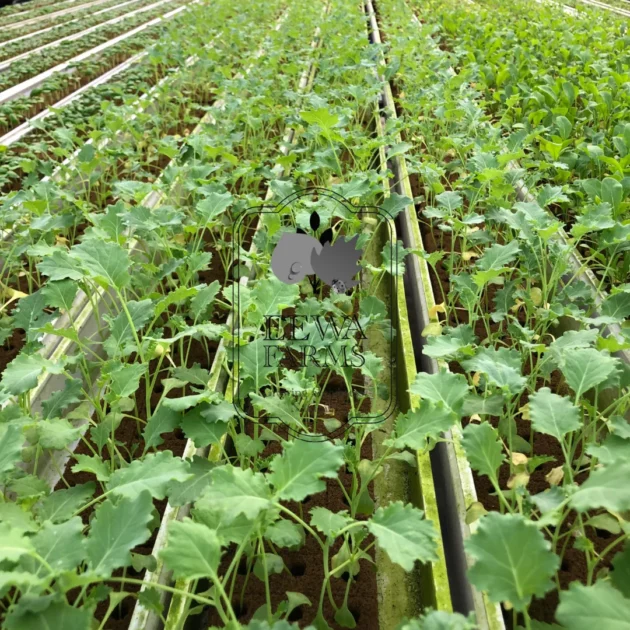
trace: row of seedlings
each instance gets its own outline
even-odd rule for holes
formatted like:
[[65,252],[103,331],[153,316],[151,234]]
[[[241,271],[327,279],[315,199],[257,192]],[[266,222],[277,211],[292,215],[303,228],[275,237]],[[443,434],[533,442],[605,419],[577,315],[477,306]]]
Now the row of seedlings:
[[4,91],[0,96],[0,132],[6,134],[55,103],[113,69],[139,52],[145,49],[162,36],[172,23],[186,24],[190,18],[192,7],[199,5],[200,0],[188,2],[121,35],[41,73]]
[[111,9],[106,9],[90,16],[86,19],[79,19],[69,24],[47,30],[40,35],[18,40],[14,42],[8,42],[0,48],[0,61],[5,62],[0,66],[0,70],[4,70],[6,65],[10,64],[12,59],[26,55],[27,53],[39,51],[45,46],[51,47],[62,40],[71,37],[80,38],[84,32],[90,29],[96,30],[106,23],[115,20],[125,20],[124,16],[138,11],[142,11],[154,4],[156,0],[135,0],[131,6],[125,3],[122,7],[116,6]]
[[[390,140],[374,107],[383,85],[376,75],[378,52],[368,43],[365,16],[360,2],[331,2],[330,15],[321,28],[322,49],[310,91],[305,93],[300,112],[286,117],[295,131],[276,167],[266,211],[245,213],[258,218],[252,249],[246,254],[237,243],[239,262],[252,271],[226,295],[233,308],[229,361],[230,381],[224,402],[194,411],[208,440],[216,446],[201,487],[195,488],[191,518],[170,525],[162,558],[177,580],[166,628],[181,628],[188,622],[213,627],[294,628],[293,620],[312,628],[396,628],[429,607],[450,608],[437,522],[425,520],[421,506],[434,513],[432,486],[428,461],[389,436],[394,417],[409,404],[407,386],[411,353],[402,278],[404,262],[391,219],[406,205],[395,195],[382,200],[387,177],[382,151]],[[299,238],[298,260],[305,263],[312,248],[334,261],[333,270],[286,285],[277,275],[292,269],[272,269],[274,252]],[[362,249],[361,283],[353,287],[357,266],[343,269],[343,250],[359,257]],[[434,623],[450,619],[447,612],[429,613]]]
[[[418,374],[415,389],[444,412],[442,420],[432,426],[431,438],[439,441],[442,433],[452,429],[451,453],[458,496],[468,510],[460,525],[467,536],[471,583],[493,603],[502,602],[506,625],[530,627],[559,620],[566,628],[582,628],[595,609],[601,615],[623,615],[629,604],[622,574],[627,556],[628,526],[622,515],[627,507],[622,478],[628,474],[627,365],[609,352],[624,348],[624,339],[607,336],[607,324],[626,319],[624,289],[608,297],[598,311],[595,297],[570,264],[573,245],[592,230],[601,229],[590,222],[588,228],[570,230],[574,242],[557,238],[563,227],[552,205],[568,201],[562,187],[555,184],[571,181],[572,167],[585,161],[538,163],[542,173],[514,170],[513,160],[520,158],[522,166],[536,153],[527,140],[569,125],[578,108],[547,109],[543,106],[551,90],[542,91],[540,105],[528,121],[538,126],[536,132],[511,118],[539,96],[536,93],[523,95],[524,81],[505,94],[496,87],[488,90],[496,97],[482,99],[484,81],[508,82],[513,69],[474,64],[476,56],[485,57],[490,49],[469,41],[453,11],[427,13],[416,5],[421,24],[403,1],[378,1],[379,17],[388,34],[397,108],[403,121],[406,161],[418,211],[419,230],[409,227],[422,271],[417,281],[425,295],[428,308],[422,351],[425,363],[438,362],[433,374]],[[577,84],[585,89],[583,96],[559,79],[560,92],[570,101],[592,94],[584,77]],[[476,607],[491,628],[502,624],[491,606]],[[534,195],[522,202],[514,187],[524,176]],[[614,206],[601,198],[593,198],[601,215],[610,217]],[[471,29],[479,25],[478,16],[459,6],[457,15],[468,14]],[[586,215],[596,210],[588,205],[573,225],[587,227]],[[554,180],[556,172],[569,171],[564,182]],[[467,473],[469,464],[475,471],[473,488]],[[515,17],[512,28],[528,27]]]
[[[220,332],[220,326],[204,322],[217,289],[199,282],[195,265],[205,268],[211,254],[180,247],[180,269],[174,276],[173,253],[185,216],[164,202],[164,195],[176,180],[192,181],[184,160],[166,171],[153,193],[137,200],[122,201],[134,182],[121,182],[121,200],[101,213],[90,213],[82,238],[69,249],[64,245],[43,258],[42,269],[54,269],[42,291],[47,303],[65,314],[55,327],[48,325],[48,333],[62,337],[61,347],[47,360],[36,352],[37,339],[3,372],[3,387],[8,386],[15,398],[3,411],[3,445],[13,464],[2,476],[6,504],[2,512],[3,541],[21,539],[20,552],[2,556],[14,566],[3,586],[7,627],[26,627],[40,623],[87,628],[94,616],[102,627],[128,622],[131,607],[124,593],[136,596],[144,570],[151,567],[152,536],[159,524],[167,486],[188,479],[189,462],[181,457],[185,442],[164,426],[176,411],[160,405],[169,388],[153,391],[163,361],[185,370],[191,353],[205,361],[209,357],[213,340]],[[252,58],[253,43],[261,39],[274,20],[268,8],[254,7],[238,16],[226,3],[216,6],[218,14],[227,17],[221,26],[205,23],[216,30],[216,45],[225,64],[213,72],[209,64],[197,67],[198,88],[214,94],[227,78],[222,72]],[[174,283],[202,294],[190,313],[200,323],[187,325],[175,306],[182,295],[171,290]],[[72,301],[78,291],[87,294],[99,317],[85,310],[73,318]],[[138,466],[146,466],[152,494],[128,492],[139,487],[134,478]],[[33,372],[19,385],[11,376],[20,373],[19,364],[48,366],[42,378]],[[72,262],[75,271],[65,275],[56,264],[58,254]],[[155,608],[160,604],[154,590],[142,596],[145,606]],[[209,171],[197,171],[192,174],[202,179]],[[46,593],[51,591],[58,593],[52,600]]]
[[41,51],[36,51],[16,61],[8,60],[2,65],[6,67],[0,75],[0,91],[5,91],[62,63],[123,34],[164,14],[179,6],[187,4],[182,0],[158,0],[145,10],[114,23],[104,25],[84,36],[77,39],[67,40]]

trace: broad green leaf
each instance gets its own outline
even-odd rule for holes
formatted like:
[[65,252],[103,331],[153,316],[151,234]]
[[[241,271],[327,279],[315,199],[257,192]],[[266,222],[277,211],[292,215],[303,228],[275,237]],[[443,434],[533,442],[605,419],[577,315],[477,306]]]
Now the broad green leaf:
[[9,424],[4,426],[0,425],[0,475],[12,470],[17,462],[21,460],[22,449],[25,441],[25,438],[20,427],[16,425]]
[[491,512],[479,520],[477,529],[465,543],[466,550],[476,561],[468,573],[471,583],[479,590],[487,593],[491,602],[509,601],[518,612],[524,610],[529,604],[533,596],[541,597],[553,587],[552,577],[560,565],[559,558],[551,551],[549,543],[534,523],[519,515],[502,514]]
[[604,301],[601,306],[601,316],[610,317],[620,322],[630,317],[630,292],[620,292],[613,295],[609,295]]
[[303,427],[300,411],[295,406],[292,401],[290,395],[283,398],[276,394],[261,396],[252,392],[250,397],[255,408],[260,409],[268,414],[267,420],[273,418],[277,418],[282,422],[293,427]]
[[295,284],[290,285],[283,282],[274,276],[257,281],[255,288],[251,291],[251,296],[256,306],[257,311],[261,318],[269,316],[276,316],[280,314],[284,308],[294,306],[299,297],[299,286]]
[[160,556],[177,579],[197,579],[216,575],[221,557],[221,544],[215,531],[200,523],[196,523],[188,518],[181,522],[175,520],[169,525],[166,547],[160,552]]
[[458,421],[458,416],[447,408],[441,406],[437,406],[428,399],[422,399],[419,409],[409,411],[405,414],[399,414],[395,422],[395,436],[387,440],[386,444],[398,449],[409,448],[423,451],[427,446],[427,439],[437,440],[443,432],[447,431]]
[[468,392],[468,384],[466,379],[463,375],[451,373],[445,370],[442,370],[435,374],[431,374],[422,372],[418,373],[409,391],[413,394],[417,394],[423,398],[432,402],[438,407],[443,407],[461,416],[463,401]]
[[124,497],[115,504],[109,498],[96,508],[86,543],[89,566],[94,572],[104,576],[110,576],[114,569],[131,565],[131,558],[130,551],[135,547],[147,541],[151,535],[149,524],[152,520],[153,503],[149,492],[138,492],[132,498]]
[[65,251],[58,248],[49,256],[44,257],[43,261],[36,266],[42,275],[48,276],[50,281],[58,281],[67,279],[76,280],[82,280],[83,274],[78,263]]
[[95,486],[94,482],[87,482],[89,483],[74,486],[68,489],[58,490],[49,495],[38,502],[35,507],[35,512],[38,518],[42,522],[48,520],[55,523],[64,521],[68,519],[83,506],[91,500],[94,494]]
[[391,561],[399,565],[406,571],[411,571],[416,560],[423,562],[437,561],[437,543],[438,535],[431,521],[426,520],[422,511],[409,504],[405,505],[397,500],[384,508],[380,507],[367,523],[368,530],[376,537],[379,546],[386,552]]
[[279,519],[267,527],[264,534],[265,538],[271,541],[277,547],[283,548],[290,547],[295,547],[301,545],[304,540],[304,532],[301,526],[294,522],[284,519]]
[[590,586],[585,586],[577,582],[573,582],[567,591],[560,592],[560,602],[556,612],[556,617],[563,627],[569,630],[591,630],[595,628],[601,628],[607,630],[630,630],[630,598],[625,597],[608,583],[603,581],[598,581]]
[[310,524],[329,538],[335,539],[337,532],[353,521],[346,510],[335,513],[324,507],[315,507],[310,510],[311,518]]
[[516,239],[505,245],[501,245],[497,243],[486,249],[482,257],[476,261],[475,266],[483,271],[498,270],[502,269],[515,259],[520,250],[519,244]]
[[462,361],[462,365],[466,370],[484,373],[490,383],[502,388],[506,388],[513,393],[519,393],[526,384],[526,378],[521,375],[520,357],[520,353],[513,349],[501,348],[498,350],[492,347],[480,349],[476,356],[466,361]]
[[451,212],[463,206],[463,202],[462,197],[458,193],[451,191],[440,193],[440,194],[436,196],[436,200],[439,206],[445,208]]
[[462,442],[467,457],[471,465],[476,471],[493,479],[497,479],[497,472],[504,459],[502,446],[497,431],[487,421],[480,424],[469,424],[464,428]]
[[108,481],[110,476],[110,468],[103,460],[96,456],[92,456],[77,454],[73,455],[77,463],[72,468],[72,472],[87,472],[95,475],[97,480],[104,482]]
[[182,416],[177,412],[162,405],[151,415],[146,424],[143,431],[143,436],[145,443],[145,451],[148,451],[150,448],[159,446],[163,443],[162,434],[172,432],[178,426]]
[[338,124],[339,120],[338,116],[329,112],[326,108],[319,108],[321,109],[300,112],[300,117],[306,122],[310,124],[315,124],[319,126],[325,136],[330,137],[330,134],[333,127]]
[[151,453],[141,460],[134,460],[127,467],[116,470],[112,475],[106,489],[115,495],[132,498],[136,497],[145,490],[148,490],[152,497],[160,500],[165,497],[168,485],[174,481],[184,481],[190,478],[189,463],[178,457],[174,457],[170,451],[163,451],[156,453]]
[[201,495],[206,486],[210,483],[210,474],[216,464],[203,457],[200,457],[195,455],[191,461],[189,471],[193,476],[185,481],[175,481],[170,484],[168,489],[169,503],[174,506],[179,506],[191,503],[198,499]]
[[628,481],[630,477],[630,463],[625,462],[593,471],[588,478],[571,497],[571,506],[578,511],[584,511],[592,509],[603,508],[616,512],[622,512],[630,509],[630,485]]
[[67,313],[71,310],[73,302],[78,291],[78,287],[75,281],[68,279],[54,282],[48,282],[40,293],[45,297],[47,305],[54,308],[58,308],[62,311]]
[[71,378],[67,379],[63,390],[58,390],[42,404],[42,413],[44,419],[51,418],[60,417],[63,411],[70,405],[81,401],[82,383],[79,379]]
[[215,510],[220,510],[225,514],[228,522],[233,520],[241,514],[245,515],[250,520],[255,519],[259,513],[271,507],[271,492],[262,473],[255,473],[250,469],[243,469],[231,466],[221,466],[216,468],[210,473],[211,483],[205,490],[202,497],[203,505]]
[[312,494],[316,494],[325,490],[326,485],[322,478],[336,478],[338,470],[343,463],[344,459],[343,455],[344,449],[342,445],[334,445],[330,442],[309,442],[302,440],[297,440],[285,444],[284,451],[273,458],[270,464],[271,473],[267,476],[275,491],[274,496],[280,499],[300,501]]
[[16,395],[21,394],[33,388],[37,385],[38,379],[44,370],[46,366],[42,358],[38,355],[32,355],[20,354],[7,365],[3,373],[0,385],[5,388],[11,394]]
[[[42,528],[32,539],[36,552],[56,571],[72,570],[82,562],[85,557],[85,551],[82,532],[83,526],[81,517],[77,516],[57,525],[47,521]],[[38,573],[42,577],[46,576],[47,570],[40,565]]]
[[130,278],[129,272],[130,262],[127,252],[117,243],[89,240],[74,246],[71,251],[71,255],[85,268],[92,278],[103,281],[110,287],[121,289],[129,284]]
[[68,420],[59,418],[54,418],[39,421],[36,426],[38,441],[41,447],[47,449],[59,450],[63,449],[80,436],[82,429],[79,427],[74,427]]
[[109,376],[111,380],[111,392],[117,397],[121,398],[131,396],[139,387],[140,378],[148,371],[148,364],[138,363],[120,364],[116,369],[110,372]]
[[261,338],[257,338],[256,340],[241,347],[235,357],[236,362],[238,356],[238,362],[241,376],[252,380],[255,390],[259,391],[266,382],[268,375],[275,372],[277,368],[274,364],[273,358],[274,353],[270,352],[269,366],[266,365],[267,355],[265,340]]
[[21,557],[28,555],[34,551],[32,540],[26,536],[26,532],[11,528],[7,523],[0,523],[0,561],[4,561],[15,562],[19,561]]
[[599,463],[607,466],[618,463],[630,462],[630,440],[622,438],[614,434],[609,434],[602,444],[590,444],[586,450],[587,454],[596,457]]
[[613,570],[611,574],[611,580],[613,584],[626,598],[630,599],[630,545],[627,541],[622,551],[616,554],[612,561],[612,566]]
[[409,197],[397,194],[398,193],[391,193],[391,195],[382,202],[380,207],[388,214],[388,216],[394,219],[407,207],[412,205],[413,201]]
[[6,618],[6,630],[91,630],[92,612],[87,608],[76,608],[64,602],[52,602],[48,601],[49,605],[44,608],[39,603],[36,609],[18,611],[14,609]]
[[233,202],[233,197],[231,193],[222,193],[212,192],[196,205],[196,209],[199,216],[199,219],[205,223],[213,223]]
[[137,331],[148,323],[154,314],[154,306],[152,301],[147,299],[140,301],[129,301],[126,306],[130,317],[123,311],[113,318],[105,316],[110,328],[110,335],[104,343],[104,347],[110,357],[128,356],[132,351],[137,349],[133,331]]
[[221,287],[219,281],[215,280],[209,285],[198,290],[197,294],[191,300],[190,305],[190,309],[195,321],[204,316],[207,310],[214,301],[215,298]]
[[563,364],[561,370],[567,382],[578,398],[583,394],[606,380],[616,368],[617,360],[592,348],[571,350],[563,355]]
[[601,197],[603,202],[610,204],[614,211],[618,210],[623,199],[624,193],[622,184],[618,181],[609,177],[603,179],[601,186]]
[[[211,444],[218,444],[223,436],[227,433],[228,425],[226,421],[222,420],[216,420],[211,417],[206,416],[206,412],[213,410],[207,403],[201,403],[186,413],[182,419],[181,426],[187,438],[192,440],[197,448],[202,448]],[[235,409],[232,407],[232,415]]]
[[239,544],[248,539],[252,534],[256,525],[249,520],[242,514],[233,520],[229,520],[224,513],[203,506],[203,503],[197,503],[193,511],[194,520],[203,524],[215,531],[223,545],[233,542]]
[[530,417],[536,431],[554,436],[557,440],[561,441],[564,435],[570,432],[575,431],[581,427],[580,412],[573,404],[569,398],[552,393],[548,387],[543,387],[529,398]]

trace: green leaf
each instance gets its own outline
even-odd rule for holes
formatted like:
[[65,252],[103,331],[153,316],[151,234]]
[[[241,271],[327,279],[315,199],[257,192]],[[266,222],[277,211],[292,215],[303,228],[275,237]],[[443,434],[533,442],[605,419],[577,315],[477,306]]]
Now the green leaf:
[[463,202],[462,197],[458,193],[451,191],[440,193],[440,194],[436,196],[436,200],[439,206],[445,208],[451,212],[463,206]]
[[21,454],[25,439],[20,426],[9,424],[3,427],[0,424],[0,476],[12,470],[17,462],[21,460]]
[[[56,571],[72,570],[82,562],[85,557],[85,549],[83,545],[83,524],[80,517],[76,516],[65,522],[58,524],[46,522],[40,531],[31,539],[37,553]],[[43,578],[48,571],[40,564],[38,572]]]
[[296,547],[302,544],[304,539],[304,533],[302,527],[295,522],[284,519],[279,519],[267,527],[264,535],[266,539],[270,540],[276,547],[286,548],[287,547]]
[[515,259],[520,250],[518,240],[514,240],[506,245],[494,244],[490,247],[486,249],[482,257],[477,260],[475,266],[483,271],[498,270],[502,269]]
[[92,278],[103,281],[109,286],[120,290],[129,284],[130,280],[129,272],[130,262],[127,252],[117,243],[92,240],[87,240],[73,247],[70,254],[80,262]]
[[169,503],[174,506],[180,506],[196,501],[202,494],[204,489],[210,482],[210,474],[216,464],[203,457],[195,455],[191,461],[189,471],[192,475],[192,477],[183,482],[179,481],[175,481],[170,484],[168,489]]
[[84,275],[81,270],[78,263],[70,257],[66,251],[58,249],[49,256],[47,256],[36,266],[42,275],[48,276],[50,281],[58,281],[67,279],[76,280],[81,280]]
[[33,388],[37,385],[38,379],[44,370],[46,366],[42,358],[38,355],[32,355],[20,354],[7,365],[3,373],[0,385],[6,389],[10,394],[17,395],[21,394]]
[[324,507],[315,507],[310,510],[311,518],[310,524],[329,538],[335,539],[337,532],[353,521],[346,510],[335,513]]
[[496,349],[492,347],[479,350],[476,356],[466,361],[462,361],[462,365],[466,370],[473,371],[477,371],[485,374],[489,382],[499,387],[508,389],[511,393],[519,393],[526,384],[526,378],[521,375],[520,354],[517,350],[505,348]]
[[569,398],[560,396],[554,393],[547,387],[543,387],[529,398],[530,414],[534,429],[539,432],[554,436],[557,440],[561,441],[564,435],[581,428],[579,408],[575,407]]
[[293,427],[304,427],[301,419],[302,415],[293,403],[290,396],[286,396],[283,398],[276,394],[268,395],[264,397],[251,392],[250,397],[252,403],[256,409],[262,410],[268,414],[267,420],[273,418],[277,418],[282,422]]
[[172,432],[179,424],[181,417],[179,413],[162,405],[151,415],[146,424],[143,431],[143,436],[145,443],[145,452],[151,448],[159,446],[163,443],[162,434]]
[[618,210],[624,197],[623,187],[621,183],[613,178],[607,177],[603,179],[601,186],[601,198],[603,202],[610,204],[614,211]]
[[190,478],[189,463],[178,457],[174,457],[170,451],[164,451],[157,453],[151,453],[141,460],[134,460],[127,467],[116,470],[112,475],[106,489],[113,494],[119,496],[134,498],[147,489],[152,497],[160,500],[165,497],[167,486],[174,481],[184,481]]
[[276,316],[280,314],[284,308],[294,306],[299,298],[299,286],[295,284],[290,285],[283,282],[274,276],[257,281],[255,288],[251,291],[251,296],[261,319],[267,316]]
[[560,602],[556,612],[556,617],[563,627],[569,630],[591,630],[595,628],[601,628],[607,630],[630,630],[630,599],[624,597],[621,593],[604,581],[599,581],[591,586],[586,586],[574,581],[567,590],[560,593]]
[[26,532],[11,528],[7,523],[0,523],[0,561],[18,562],[22,557],[31,553],[34,551],[32,540],[26,536]]
[[130,317],[123,311],[113,318],[106,315],[104,318],[109,323],[110,335],[104,343],[104,347],[110,357],[128,356],[132,351],[137,349],[134,335],[134,331],[137,331],[149,322],[154,314],[154,306],[151,300],[147,299],[138,302],[133,300],[127,302],[127,307]]
[[583,394],[606,380],[616,368],[617,360],[592,348],[575,349],[563,354],[563,363],[560,367],[567,382],[578,398]]
[[92,614],[89,608],[75,608],[63,601],[50,603],[46,608],[37,607],[37,609],[17,611],[15,608],[6,618],[6,630],[55,630],[59,629],[68,630],[90,630],[91,626]]
[[447,408],[437,406],[428,399],[423,399],[418,409],[409,411],[405,414],[399,414],[395,422],[395,438],[387,440],[386,445],[391,445],[398,449],[407,448],[423,451],[427,446],[427,439],[437,440],[443,432],[447,431],[458,421],[458,416]]
[[610,317],[620,322],[630,317],[630,292],[620,292],[613,295],[609,295],[604,301],[601,306],[601,315],[605,317]]
[[585,511],[591,509],[604,508],[614,512],[622,512],[630,509],[630,485],[628,481],[630,477],[630,463],[625,462],[593,471],[588,478],[571,497],[571,506],[578,511]]
[[72,472],[76,473],[81,472],[87,472],[95,475],[98,481],[105,482],[109,480],[110,474],[110,468],[105,462],[98,457],[78,454],[75,454],[74,457],[77,462],[72,468]]
[[250,469],[243,469],[231,466],[221,466],[216,468],[210,473],[211,483],[205,490],[202,499],[206,505],[212,509],[222,511],[226,516],[228,522],[233,520],[241,514],[252,520],[256,518],[260,512],[271,507],[271,492],[262,473],[255,473]]
[[221,544],[215,531],[200,523],[196,523],[188,518],[181,522],[175,520],[169,525],[166,547],[159,554],[177,579],[196,579],[216,575],[221,557]]
[[333,127],[338,124],[339,120],[338,116],[329,112],[326,108],[319,108],[321,109],[300,112],[300,117],[306,122],[310,124],[315,124],[319,126],[323,133],[325,135],[329,136]]
[[511,515],[492,512],[479,519],[477,529],[465,543],[466,550],[476,561],[468,573],[471,583],[479,590],[487,593],[491,602],[509,601],[517,611],[522,611],[528,606],[533,596],[541,597],[553,587],[552,577],[559,566],[559,559],[550,549],[550,544],[533,522],[526,520],[522,515]]
[[[218,444],[223,436],[227,433],[228,426],[226,421],[217,421],[211,417],[206,417],[206,412],[211,411],[213,407],[209,407],[208,403],[203,403],[198,405],[186,413],[183,418],[181,424],[183,430],[187,438],[192,440],[197,448],[201,448],[213,444]],[[234,411],[233,406],[231,410],[233,417]]]
[[82,383],[79,379],[71,378],[67,378],[66,382],[63,390],[58,390],[47,400],[42,405],[43,419],[60,417],[63,411],[69,406],[81,400],[82,387]]
[[[273,364],[274,360],[268,361],[273,365],[267,366],[265,364],[266,359],[265,340],[259,337],[254,341],[245,345],[239,349],[238,360],[241,377],[253,380],[254,390],[259,391],[266,381],[269,374],[276,372],[277,368]],[[273,357],[273,353],[270,353],[270,357]]]
[[344,459],[343,455],[344,447],[340,445],[335,445],[330,442],[308,442],[301,439],[285,444],[283,453],[275,456],[270,463],[271,472],[267,477],[275,489],[275,497],[280,499],[300,501],[312,494],[316,494],[325,490],[326,485],[322,478],[336,478],[338,470],[343,463]]
[[93,481],[88,483],[74,486],[68,489],[58,490],[49,495],[38,502],[35,507],[35,512],[38,518],[42,522],[48,520],[54,523],[65,521],[92,499],[95,489],[95,485]]
[[140,363],[131,363],[129,364],[121,364],[115,370],[111,371],[109,375],[111,380],[111,391],[116,397],[121,398],[130,396],[138,389],[140,378],[148,371],[148,365]]
[[399,565],[406,571],[411,571],[416,560],[423,562],[437,561],[437,543],[438,535],[431,521],[426,520],[422,511],[409,504],[405,505],[401,501],[396,501],[384,508],[380,507],[367,523],[368,530],[375,536],[378,544],[387,554],[391,561]]
[[[394,219],[407,207],[413,205],[413,200],[406,196],[400,195],[396,193],[392,193],[381,203],[381,207],[388,215],[388,216]],[[407,144],[406,142],[401,144]]]
[[117,568],[131,565],[131,558],[130,551],[135,547],[147,541],[151,535],[149,524],[152,520],[153,503],[149,492],[138,492],[131,498],[123,497],[116,505],[109,499],[97,507],[91,525],[86,544],[88,560],[91,570],[101,575],[108,576]]
[[586,450],[587,454],[596,457],[599,463],[608,466],[612,464],[621,463],[630,461],[630,440],[625,439],[613,434],[609,434],[602,444],[590,444]]
[[504,459],[502,447],[497,431],[487,421],[480,424],[469,424],[464,428],[462,442],[467,457],[471,465],[476,471],[493,479],[497,479],[497,472]]
[[233,204],[233,197],[231,193],[222,193],[212,192],[196,205],[196,209],[201,221],[205,223],[213,223],[227,208]]
[[190,310],[195,321],[196,321],[204,316],[207,310],[214,301],[215,298],[221,287],[221,285],[217,279],[209,285],[198,290],[197,294],[191,299],[190,306]]
[[630,545],[627,541],[622,551],[615,555],[612,561],[612,566],[613,570],[611,574],[611,580],[613,584],[625,597],[630,599]]
[[468,392],[468,384],[466,379],[463,375],[451,373],[442,369],[439,373],[433,374],[421,372],[417,374],[415,379],[409,390],[412,394],[416,394],[432,402],[438,407],[443,407],[459,416],[461,415],[464,399]]
[[66,279],[54,282],[48,282],[41,291],[46,300],[47,305],[54,308],[58,308],[66,313],[70,312],[75,298],[78,291],[78,286],[74,281]]
[[36,426],[39,444],[43,448],[57,450],[62,450],[81,435],[82,428],[78,427],[74,427],[68,420],[64,419],[54,418],[39,421]]

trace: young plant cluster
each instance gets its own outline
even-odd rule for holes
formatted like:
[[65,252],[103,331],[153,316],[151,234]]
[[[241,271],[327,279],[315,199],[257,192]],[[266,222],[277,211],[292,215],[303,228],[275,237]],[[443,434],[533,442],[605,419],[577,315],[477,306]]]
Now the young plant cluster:
[[[450,428],[473,470],[480,501],[468,506],[467,521],[476,527],[465,548],[474,562],[468,574],[474,586],[502,605],[509,625],[533,628],[542,622],[574,629],[586,628],[592,615],[614,624],[630,614],[628,521],[630,456],[628,364],[613,354],[628,347],[626,320],[630,313],[625,271],[628,185],[624,134],[628,92],[623,87],[628,70],[627,43],[621,24],[569,19],[558,10],[518,3],[518,10],[489,1],[471,7],[442,0],[428,3],[379,0],[379,18],[387,39],[388,70],[393,79],[406,160],[412,179],[424,249],[417,253],[431,268],[432,322],[424,331],[424,353],[439,362],[438,374],[419,374],[411,390],[422,397],[420,408],[398,419],[396,434],[428,449]],[[585,244],[583,266],[595,262],[600,285],[612,288],[601,303],[571,264],[571,248]],[[517,194],[525,180],[530,195]]]

